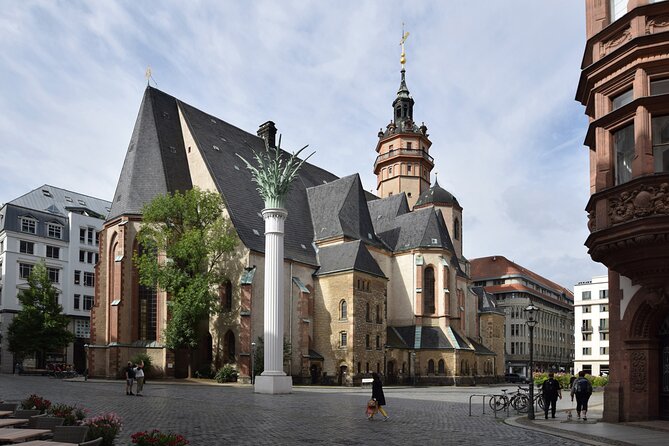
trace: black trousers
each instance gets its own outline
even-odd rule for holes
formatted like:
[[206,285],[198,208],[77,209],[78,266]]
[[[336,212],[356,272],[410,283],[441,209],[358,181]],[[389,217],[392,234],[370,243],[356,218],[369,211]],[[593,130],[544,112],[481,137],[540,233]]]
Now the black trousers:
[[553,417],[555,417],[556,409],[556,404],[558,397],[557,395],[553,396],[544,396],[544,403],[545,417],[548,417],[549,409],[550,408],[552,416]]

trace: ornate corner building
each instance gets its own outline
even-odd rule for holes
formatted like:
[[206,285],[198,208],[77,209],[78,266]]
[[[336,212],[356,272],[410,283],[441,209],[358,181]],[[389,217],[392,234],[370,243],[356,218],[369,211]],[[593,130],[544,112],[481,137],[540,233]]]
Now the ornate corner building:
[[[504,316],[487,293],[472,291],[468,262],[462,254],[462,208],[454,196],[436,184],[430,186],[430,171],[433,165],[426,125],[416,126],[413,121],[413,104],[402,68],[400,88],[393,103],[393,119],[385,132],[380,132],[374,169],[378,179],[378,197],[365,191],[357,174],[341,178],[305,162],[287,195],[284,251],[285,339],[292,347],[284,369],[296,382],[354,384],[373,371],[386,374],[386,382],[412,382],[446,384],[494,381],[503,374]],[[152,87],[146,88],[108,219],[102,231],[95,305],[93,311],[89,370],[94,376],[115,376],[130,357],[146,352],[166,376],[185,376],[187,365],[184,353],[163,348],[161,337],[168,317],[166,293],[140,286],[132,258],[139,249],[136,236],[142,220],[141,207],[158,195],[195,187],[220,193],[240,241],[236,261],[227,266],[234,280],[220,285],[220,312],[203,324],[200,346],[194,355],[195,368],[218,368],[227,363],[235,364],[244,380],[250,375],[253,344],[263,332],[264,242],[263,203],[249,174],[237,155],[253,160],[253,151],[275,146],[276,128],[273,122],[264,123],[254,136]]]
[[608,421],[627,421],[669,418],[669,2],[657,0],[586,0],[586,25],[587,39],[576,99],[583,104],[590,121],[585,141],[590,150],[590,199],[586,207],[590,232],[586,245],[593,260],[603,263],[609,268],[610,380],[606,388],[604,418]]

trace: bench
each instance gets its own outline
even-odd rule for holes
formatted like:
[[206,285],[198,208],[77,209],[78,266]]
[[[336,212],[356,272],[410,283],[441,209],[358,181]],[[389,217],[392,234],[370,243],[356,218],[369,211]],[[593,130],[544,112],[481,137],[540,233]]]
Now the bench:
[[362,386],[366,386],[364,385],[369,384],[371,385],[373,382],[373,378],[362,378],[361,383]]

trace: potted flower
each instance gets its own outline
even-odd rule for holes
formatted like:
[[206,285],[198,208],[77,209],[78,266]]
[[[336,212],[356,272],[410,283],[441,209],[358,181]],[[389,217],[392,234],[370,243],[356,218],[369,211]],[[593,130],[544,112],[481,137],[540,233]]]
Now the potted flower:
[[179,434],[173,433],[163,433],[156,429],[149,431],[137,432],[131,435],[132,443],[141,446],[184,446],[189,444],[189,441]]
[[28,398],[21,403],[23,409],[30,410],[40,410],[40,413],[43,414],[50,408],[52,403],[50,401],[35,394],[31,394]]
[[89,427],[87,438],[88,441],[102,437],[103,439],[101,446],[112,446],[115,438],[122,428],[122,420],[114,413],[108,413],[102,415],[84,420],[83,424]]
[[75,406],[71,406],[66,404],[53,404],[48,410],[49,415],[56,417],[63,418],[64,420],[63,425],[67,426],[80,425],[83,421],[85,417],[85,413],[84,409]]

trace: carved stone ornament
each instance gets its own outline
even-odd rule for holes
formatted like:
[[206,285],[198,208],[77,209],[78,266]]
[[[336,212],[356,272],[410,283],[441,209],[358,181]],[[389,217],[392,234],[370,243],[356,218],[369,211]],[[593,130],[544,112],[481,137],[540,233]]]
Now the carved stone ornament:
[[620,46],[626,42],[631,39],[631,32],[629,28],[625,28],[624,30],[620,32],[615,34],[609,39],[605,41],[601,42],[601,50],[600,52],[602,56],[606,55]]
[[623,223],[634,219],[641,218],[653,215],[664,215],[669,214],[669,183],[662,183],[659,187],[642,185],[631,191],[624,191],[617,197],[612,197],[609,201],[609,219],[612,224]]
[[646,352],[636,351],[631,353],[631,387],[634,392],[645,392],[647,385],[647,359]]
[[646,34],[651,34],[664,31],[669,27],[669,15],[667,14],[660,15],[647,18],[646,27]]

